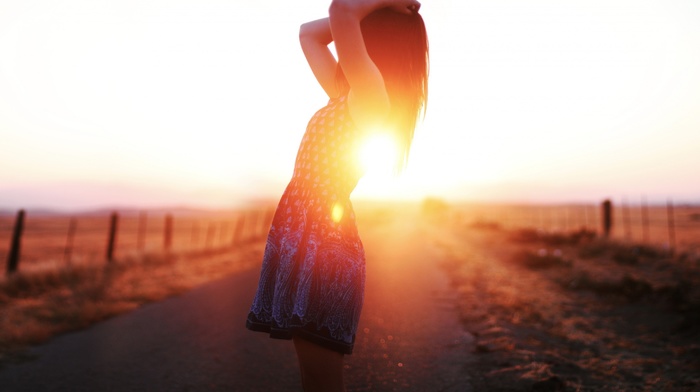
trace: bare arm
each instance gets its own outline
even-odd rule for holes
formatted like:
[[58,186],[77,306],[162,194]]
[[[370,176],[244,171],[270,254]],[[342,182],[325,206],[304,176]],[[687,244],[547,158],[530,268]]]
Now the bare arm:
[[336,86],[335,77],[337,62],[328,47],[333,40],[329,22],[329,18],[323,18],[302,24],[299,33],[299,38],[303,52],[312,71],[317,80],[328,96],[332,98],[337,97],[339,93]]
[[390,7],[399,12],[409,13],[421,5],[415,0],[333,0],[329,9],[330,26],[339,61],[350,87],[350,91],[348,99],[351,116],[359,126],[370,126],[381,121],[389,111],[390,105],[382,74],[368,55],[360,27],[360,23],[363,18],[374,10],[386,7]]

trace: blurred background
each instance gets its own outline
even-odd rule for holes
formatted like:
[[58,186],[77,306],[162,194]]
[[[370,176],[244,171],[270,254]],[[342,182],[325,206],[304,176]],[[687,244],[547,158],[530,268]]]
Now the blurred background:
[[[233,208],[252,201],[276,201],[290,177],[297,147],[309,118],[327,99],[306,64],[298,43],[299,24],[326,15],[328,1],[123,1],[32,1],[0,3],[0,209],[41,208],[69,211],[108,207],[152,208],[166,206]],[[451,201],[526,203],[597,202],[607,197],[634,201],[696,203],[700,198],[700,153],[700,4],[691,0],[638,0],[560,2],[555,0],[425,1],[422,8],[431,41],[431,74],[428,112],[418,131],[408,169],[400,178],[370,175],[359,183],[354,199],[419,200],[431,195]]]
[[[362,156],[370,170],[352,195],[359,230],[367,251],[368,299],[363,313],[361,366],[351,365],[362,388],[403,388],[426,369],[452,367],[421,347],[415,349],[431,366],[412,366],[413,352],[395,367],[414,336],[394,331],[417,313],[449,331],[429,334],[451,340],[454,333],[473,332],[475,361],[461,344],[428,344],[443,352],[450,347],[460,353],[459,369],[470,369],[470,380],[492,378],[477,390],[568,390],[601,389],[698,390],[700,317],[700,3],[696,0],[423,0],[422,9],[432,47],[428,111],[416,134],[407,169],[399,178],[386,174],[392,145],[380,142]],[[74,362],[52,367],[16,350],[193,288],[238,273],[245,285],[230,293],[252,292],[276,203],[291,176],[297,149],[309,118],[328,101],[307,65],[297,39],[301,23],[326,16],[330,0],[206,0],[25,0],[0,2],[0,269],[0,366],[35,362],[61,376],[56,384],[29,371],[25,380],[4,368],[0,378],[16,384],[76,385],[70,374],[100,375],[92,361],[87,371],[60,373]],[[261,351],[228,349],[226,344],[253,340],[201,328],[172,347],[204,347],[218,365],[204,366],[236,377],[235,367],[210,353],[211,343],[230,353]],[[132,369],[132,363],[174,364],[156,357],[138,358],[121,345],[114,353],[130,365],[105,366],[114,382],[114,370]],[[429,303],[459,315],[463,331],[414,309]],[[94,338],[87,350],[69,350],[73,359],[97,349],[88,359],[105,358],[104,342]],[[211,303],[228,304],[217,298],[201,307],[211,328],[233,314],[227,304],[226,317],[210,316]],[[427,286],[441,269],[451,286]],[[453,383],[451,377],[430,376],[425,379]],[[201,358],[188,354],[169,358]],[[200,315],[187,309],[177,314]]]

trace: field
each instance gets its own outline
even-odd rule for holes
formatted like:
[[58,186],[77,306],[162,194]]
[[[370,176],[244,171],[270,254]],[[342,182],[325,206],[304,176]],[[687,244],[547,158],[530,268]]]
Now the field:
[[[68,264],[101,262],[105,260],[110,222],[108,212],[68,215],[40,213],[34,214],[30,211],[27,215],[22,239],[21,270],[45,267],[53,268]],[[582,228],[601,231],[601,213],[598,205],[512,205],[472,204],[451,206],[448,215],[455,221],[495,224],[507,229],[527,227],[550,232],[565,232]],[[644,244],[696,254],[700,251],[700,206],[675,206],[673,213],[673,234],[669,233],[668,213],[667,206],[647,206],[647,226],[644,225],[642,206],[636,205],[613,208],[612,238],[623,242]],[[209,249],[233,244],[239,219],[244,218],[241,239],[264,234],[271,216],[270,205],[245,211],[173,211],[172,252],[179,252]],[[165,211],[151,211],[141,212],[128,211],[120,214],[114,255],[115,259],[164,252]],[[6,262],[15,218],[14,214],[0,214],[0,260]],[[76,227],[70,255],[65,255],[71,218],[75,220]],[[139,230],[143,230],[142,243],[139,243]]]
[[[700,206],[692,205],[674,205],[672,214],[673,238],[669,238],[668,205],[651,205],[646,207],[646,226],[644,216],[644,207],[640,205],[613,206],[611,239],[629,243],[644,244],[668,249],[672,247],[679,251],[697,254],[700,250]],[[601,211],[600,205],[586,205],[582,204],[562,205],[475,205],[454,206],[452,215],[464,221],[479,221],[498,224],[503,228],[533,228],[549,232],[567,232],[583,228],[599,232],[602,232]]]
[[[81,328],[101,320],[133,309],[143,304],[179,294],[196,286],[245,268],[260,260],[265,231],[271,217],[269,208],[257,208],[244,211],[177,211],[172,214],[172,244],[168,250],[165,245],[165,211],[150,211],[146,213],[119,212],[113,261],[107,262],[106,253],[111,215],[106,212],[69,216],[27,212],[24,224],[18,272],[10,276],[2,269],[0,276],[0,368],[3,362],[22,360],[21,348],[27,344],[39,343],[57,334]],[[0,258],[7,260],[15,216],[0,216]],[[76,223],[70,252],[66,252],[71,219]]]
[[[356,203],[360,233],[370,227],[419,225],[426,241],[441,249],[439,258],[426,260],[447,272],[457,299],[454,306],[464,328],[474,339],[471,351],[464,353],[465,371],[469,373],[476,390],[503,391],[696,391],[700,384],[700,207],[675,205],[670,232],[667,206],[648,206],[646,221],[642,218],[641,207],[614,210],[612,238],[601,237],[599,206],[570,205],[544,206],[449,205],[439,200],[427,200],[421,205]],[[21,345],[39,342],[55,334],[89,325],[96,321],[178,293],[259,262],[270,212],[267,207],[248,211],[206,212],[173,212],[173,244],[170,252],[164,252],[164,212],[148,211],[144,245],[139,246],[139,213],[121,213],[114,264],[104,262],[109,220],[108,213],[79,216],[70,266],[64,258],[70,217],[57,215],[27,216],[19,275],[0,278],[0,362],[22,360]],[[0,221],[0,257],[6,258],[14,216],[3,216]],[[246,215],[245,233],[235,242],[237,222]],[[406,211],[422,210],[422,219]]]
[[[165,225],[166,215],[171,215],[173,220],[170,252],[177,253],[207,250],[235,245],[236,241],[245,241],[253,237],[262,235],[271,217],[269,208],[256,208],[244,211],[188,211],[184,210],[171,212],[159,211],[146,211],[140,212],[128,211],[119,213],[113,257],[117,260],[136,257],[146,254],[157,255],[165,252]],[[22,238],[20,269],[24,271],[46,268],[58,268],[72,264],[84,264],[101,263],[106,260],[110,219],[109,211],[71,215],[28,212],[26,216]],[[15,218],[15,215],[0,215],[0,260],[7,260]],[[72,242],[68,239],[71,220],[75,225]]]
[[474,351],[478,357],[467,367],[482,391],[698,391],[700,384],[700,257],[685,252],[674,256],[660,248],[602,240],[585,231],[554,234],[529,230],[505,230],[473,225],[446,239],[445,246],[450,255],[444,264],[459,295],[459,309],[463,325],[475,338]]

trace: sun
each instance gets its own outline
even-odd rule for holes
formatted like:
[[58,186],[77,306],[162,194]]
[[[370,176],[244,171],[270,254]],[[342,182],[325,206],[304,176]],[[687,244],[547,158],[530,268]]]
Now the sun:
[[359,161],[365,175],[387,175],[392,173],[398,154],[398,149],[397,144],[393,138],[387,133],[374,133],[364,140],[359,151]]

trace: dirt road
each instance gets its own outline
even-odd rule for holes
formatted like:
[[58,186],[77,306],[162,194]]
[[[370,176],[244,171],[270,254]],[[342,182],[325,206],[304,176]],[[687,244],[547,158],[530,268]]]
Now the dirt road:
[[[105,321],[83,331],[62,336],[30,350],[32,360],[4,368],[0,373],[0,390],[5,392],[38,391],[301,391],[296,360],[291,342],[268,339],[264,334],[249,332],[242,326],[257,284],[258,266],[208,284],[177,297],[145,306],[133,312]],[[354,354],[346,359],[346,377],[349,391],[473,391],[464,367],[470,362],[473,339],[459,324],[454,306],[456,299],[449,289],[449,282],[439,266],[442,251],[429,228],[414,223],[418,217],[386,218],[384,222],[360,227],[367,254],[367,278],[366,297]]]

